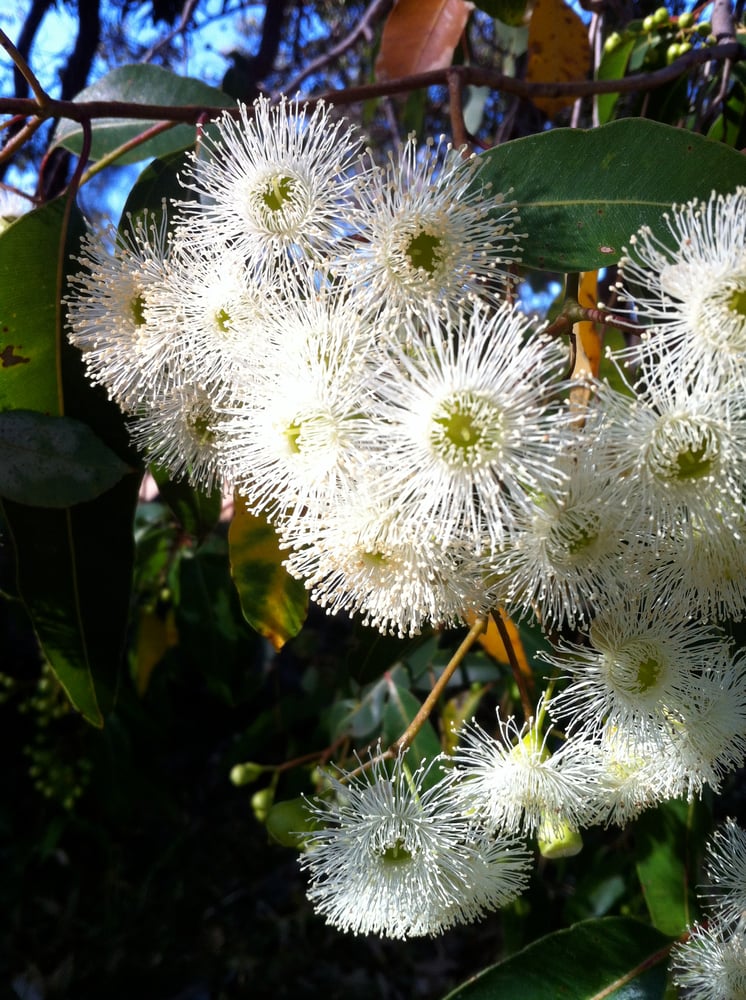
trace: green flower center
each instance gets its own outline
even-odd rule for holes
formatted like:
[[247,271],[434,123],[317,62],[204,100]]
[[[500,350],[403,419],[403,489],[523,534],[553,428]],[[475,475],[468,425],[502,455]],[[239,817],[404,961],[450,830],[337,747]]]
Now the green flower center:
[[651,657],[639,662],[637,670],[637,689],[641,694],[652,688],[656,685],[663,671],[663,665],[656,659]]
[[712,459],[707,456],[707,443],[703,443],[700,448],[690,448],[679,453],[677,457],[678,472],[676,478],[682,480],[699,479],[709,474],[713,465]]
[[643,696],[659,687],[667,671],[667,660],[656,643],[641,639],[630,639],[621,647],[608,653],[606,659],[609,670],[609,676],[614,686],[629,696]]
[[299,438],[302,431],[302,427],[298,422],[293,422],[285,429],[285,437],[291,454],[300,454],[301,449],[299,443]]
[[288,177],[278,177],[276,176],[272,178],[262,196],[264,203],[269,210],[273,212],[280,211],[287,202],[291,200],[294,186],[292,178]]
[[426,232],[422,232],[410,240],[405,251],[413,268],[426,271],[429,275],[433,275],[441,259],[441,249],[443,245],[442,238]]
[[648,457],[651,470],[659,479],[684,483],[695,481],[711,475],[720,455],[720,443],[717,428],[697,417],[688,415],[674,415],[661,419],[654,433]]
[[195,441],[200,447],[210,445],[215,441],[216,437],[214,426],[213,414],[209,408],[204,407],[196,410],[192,413],[189,423],[189,429],[192,436]]
[[737,288],[732,294],[727,304],[728,308],[740,316],[746,317],[746,288]]
[[589,551],[599,538],[600,530],[600,519],[595,513],[587,509],[570,508],[561,512],[550,528],[547,539],[547,546],[550,558],[559,565],[566,559],[572,561]]
[[434,451],[446,462],[464,467],[494,460],[502,450],[504,435],[504,419],[502,411],[490,400],[472,392],[464,391],[453,395],[439,404],[432,416],[430,442]]
[[380,856],[386,864],[393,865],[397,865],[407,863],[412,859],[412,853],[405,848],[404,843],[401,839],[397,839],[393,845],[386,848],[382,851]]
[[146,321],[145,316],[145,302],[142,294],[138,293],[130,300],[130,310],[133,322],[136,326],[140,326],[144,325]]
[[221,307],[215,314],[214,320],[216,325],[221,333],[226,333],[229,331],[230,321],[230,316],[226,310]]

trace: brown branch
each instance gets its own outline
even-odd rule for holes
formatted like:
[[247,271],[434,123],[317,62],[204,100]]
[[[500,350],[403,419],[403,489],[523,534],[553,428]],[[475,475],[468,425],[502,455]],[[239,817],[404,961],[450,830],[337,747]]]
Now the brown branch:
[[[310,108],[322,100],[342,106],[373,98],[422,89],[436,85],[447,85],[449,76],[458,76],[463,83],[485,86],[530,100],[534,97],[588,96],[594,94],[631,92],[658,88],[679,77],[693,67],[708,61],[731,59],[737,61],[746,59],[746,49],[740,44],[732,42],[710,47],[694,49],[660,70],[638,74],[618,80],[586,80],[551,83],[529,82],[505,75],[497,71],[473,66],[456,66],[426,72],[388,81],[332,91],[306,101]],[[118,118],[132,120],[170,121],[194,124],[202,117],[216,117],[225,113],[239,113],[233,109],[193,105],[138,104],[122,101],[98,101],[76,102],[47,98],[43,107],[30,98],[0,98],[0,114],[15,114],[72,120],[79,123],[99,118]]]

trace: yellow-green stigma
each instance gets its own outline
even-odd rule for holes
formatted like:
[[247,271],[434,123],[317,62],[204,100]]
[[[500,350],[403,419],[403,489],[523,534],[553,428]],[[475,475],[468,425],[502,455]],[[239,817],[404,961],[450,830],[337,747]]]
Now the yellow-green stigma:
[[215,314],[215,324],[221,333],[228,333],[230,326],[230,316],[226,310],[221,307]]
[[413,268],[426,271],[429,275],[433,275],[440,261],[443,242],[440,237],[422,231],[420,234],[412,238],[406,248],[406,253]]
[[413,858],[411,852],[406,849],[402,840],[398,839],[393,845],[382,851],[380,855],[385,863],[393,865],[407,863]]
[[265,205],[273,212],[280,211],[285,203],[291,199],[294,185],[292,178],[286,177],[273,177],[269,183],[267,189],[262,195]]
[[212,444],[216,437],[210,412],[202,411],[194,415],[190,425],[191,434],[200,446]]
[[637,692],[643,693],[654,687],[657,683],[663,670],[663,665],[656,658],[650,657],[645,660],[641,661],[637,670]]
[[301,450],[299,443],[299,439],[302,429],[301,425],[293,421],[285,430],[285,437],[288,443],[289,449],[292,454],[299,454]]
[[743,317],[746,317],[746,288],[737,288],[732,294],[728,301],[727,305],[729,310]]
[[454,446],[464,451],[474,448],[482,436],[482,431],[476,426],[471,414],[457,411],[446,417],[436,418],[435,422],[443,428],[445,438]]
[[691,447],[679,453],[676,460],[677,469],[675,477],[680,480],[688,480],[699,479],[708,475],[712,468],[713,462],[712,457],[707,455],[708,450],[707,443],[703,443],[699,448]]
[[130,310],[133,321],[136,326],[140,326],[144,325],[146,321],[145,314],[145,304],[142,294],[139,293],[134,296],[130,302]]

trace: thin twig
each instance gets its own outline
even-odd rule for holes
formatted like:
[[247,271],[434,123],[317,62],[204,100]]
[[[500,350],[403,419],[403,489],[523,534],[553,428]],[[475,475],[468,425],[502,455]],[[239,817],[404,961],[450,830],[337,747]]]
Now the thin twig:
[[415,717],[410,723],[403,735],[392,744],[384,754],[384,758],[393,758],[409,747],[432,712],[437,702],[452,676],[474,644],[480,635],[486,630],[487,620],[483,617],[478,617],[471,628],[434,685]]
[[492,616],[504,645],[513,676],[519,691],[524,716],[527,721],[534,716],[534,708],[524,676],[503,617],[502,611],[498,608],[492,612]]
[[7,52],[15,65],[29,85],[32,91],[36,96],[36,101],[30,101],[36,107],[40,106],[44,107],[49,100],[48,96],[35,75],[29,66],[26,60],[7,35],[0,28],[0,44]]

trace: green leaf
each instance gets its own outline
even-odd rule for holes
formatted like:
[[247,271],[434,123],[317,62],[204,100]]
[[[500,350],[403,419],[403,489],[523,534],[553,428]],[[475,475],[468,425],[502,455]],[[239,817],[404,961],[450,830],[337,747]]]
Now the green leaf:
[[662,1000],[665,992],[666,966],[671,940],[652,927],[626,917],[611,917],[586,921],[549,935],[533,943],[503,962],[488,968],[448,995],[445,1000],[586,1000]]
[[62,508],[93,499],[118,482],[131,469],[83,423],[68,417],[56,417],[28,410],[13,410],[0,413],[0,495],[17,502],[44,507]]
[[163,210],[169,211],[169,204],[175,201],[189,201],[198,197],[194,192],[183,187],[179,180],[179,176],[188,163],[187,151],[182,150],[152,161],[141,173],[130,191],[124,206],[120,223],[120,229],[126,225],[127,231],[131,229],[128,219],[131,215],[133,220],[140,218],[147,212],[150,225],[159,226]]
[[592,130],[557,129],[503,144],[481,155],[484,171],[479,180],[491,181],[495,191],[511,192],[521,219],[519,230],[528,234],[523,243],[522,262],[526,267],[564,272],[590,270],[618,262],[631,236],[645,223],[661,238],[668,232],[661,216],[674,204],[709,196],[713,189],[727,194],[746,181],[746,157],[725,146],[680,129],[643,119],[623,119]]
[[[228,95],[195,79],[178,76],[161,67],[152,65],[130,65],[117,68],[76,95],[75,102],[104,101],[119,101],[138,104],[154,104],[172,107],[190,105],[206,109],[235,107],[236,102]],[[93,122],[90,158],[95,161],[135,138],[157,123],[157,120],[138,120],[115,118],[100,118]],[[191,146],[195,140],[195,125],[179,124],[118,156],[117,163],[121,165],[153,157],[162,157],[169,153]],[[83,142],[83,131],[79,123],[63,119],[56,130],[54,142],[77,154],[81,153]]]
[[697,813],[703,811],[702,803],[673,800],[662,804],[654,810],[648,810],[635,822],[634,831],[637,859],[636,867],[647,906],[653,923],[661,932],[673,936],[680,935],[697,916],[697,903],[694,889],[697,879],[696,863],[704,848],[705,824],[698,822]]
[[[635,44],[635,37],[629,37],[619,43],[618,47],[610,52],[604,52],[597,73],[597,79],[601,80],[620,79],[624,77],[630,55]],[[613,116],[614,110],[619,94],[615,93],[598,94],[597,101],[598,118],[601,125],[606,124]]]
[[306,617],[308,602],[307,594],[302,583],[290,576],[282,564],[283,557],[273,528],[264,518],[250,514],[239,500],[229,531],[231,573],[238,592],[244,617],[254,629],[269,640],[277,650],[289,639],[296,635],[302,627]]
[[[133,557],[132,523],[139,485],[138,475],[124,475],[116,484],[92,501],[55,509],[3,501],[3,513],[14,546],[18,592],[52,668],[76,708],[92,723],[100,726],[115,694],[128,619]],[[130,450],[123,418],[101,389],[91,387],[85,377],[79,353],[67,344],[60,329],[59,301],[65,284],[63,271],[78,248],[83,228],[82,217],[74,210],[67,228],[64,201],[57,200],[19,219],[0,236],[0,314],[2,373],[0,380],[0,410],[22,409],[84,421],[110,450],[133,470],[138,461]]]
[[64,207],[62,202],[56,201],[21,217],[0,235],[0,410],[23,408],[59,415],[56,330],[58,302],[58,266]]
[[[419,700],[407,689],[389,680],[387,686],[387,701],[383,714],[383,737],[384,745],[389,745],[401,737],[422,706]],[[413,769],[424,761],[428,763],[438,757],[442,749],[434,728],[428,719],[423,725],[410,745],[408,759]],[[433,767],[427,775],[423,783],[426,788],[436,783],[440,776],[438,770]]]

